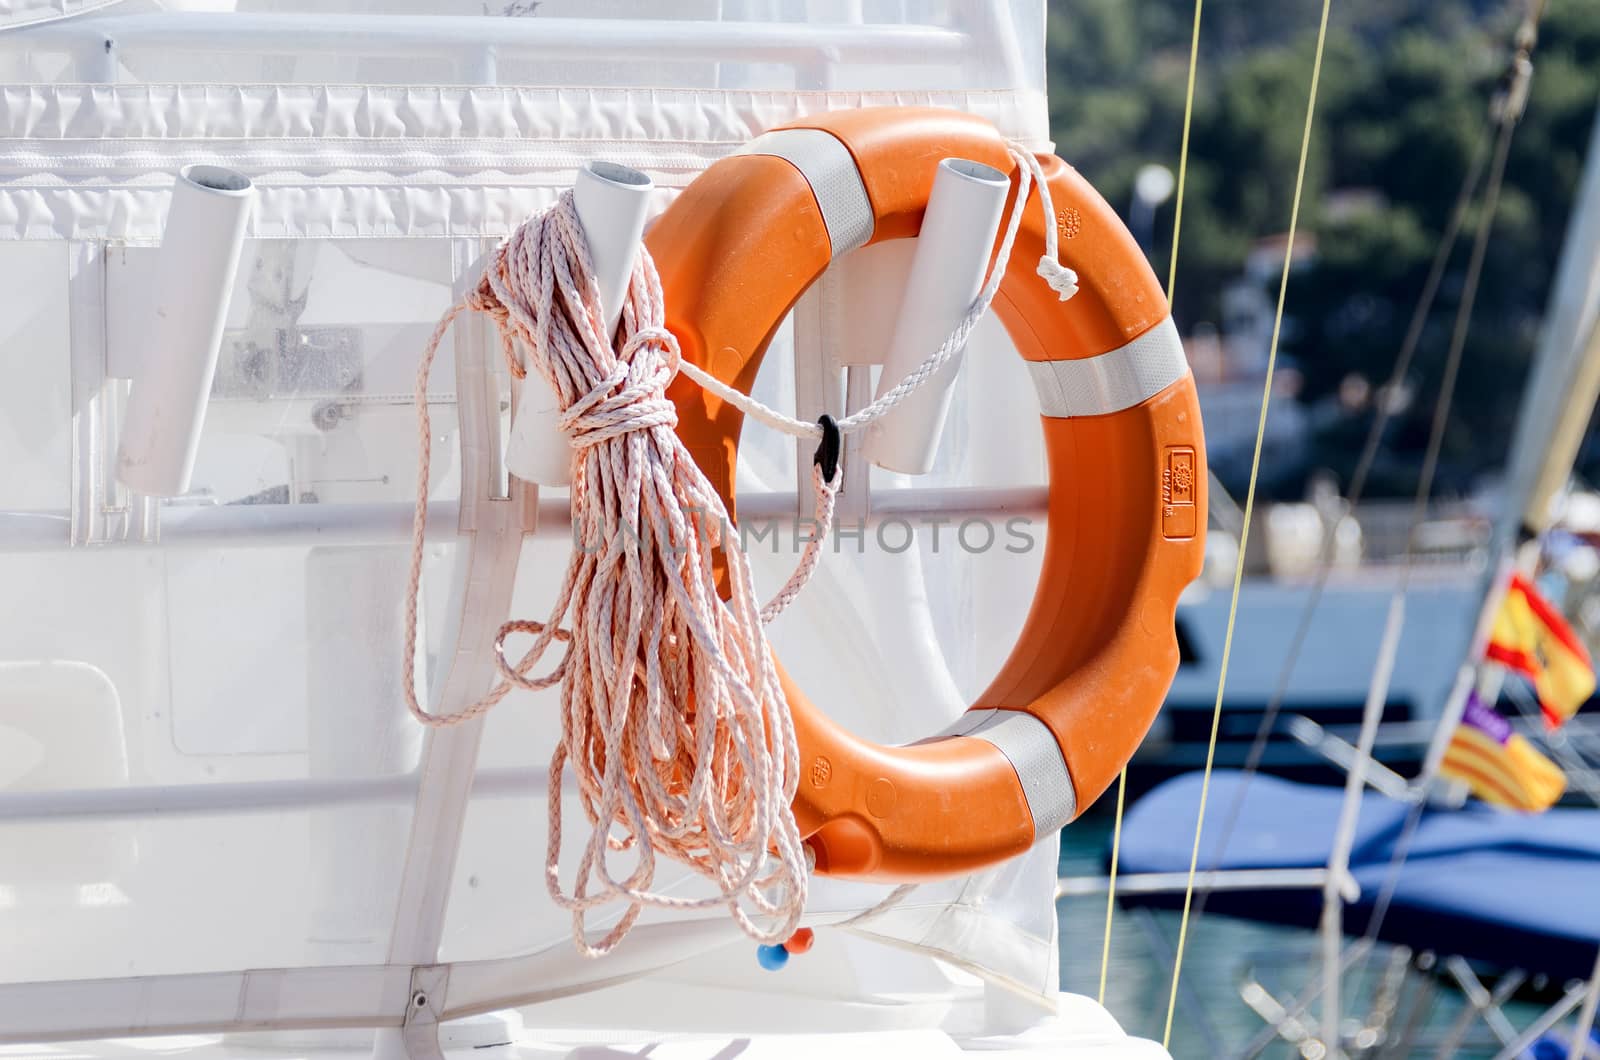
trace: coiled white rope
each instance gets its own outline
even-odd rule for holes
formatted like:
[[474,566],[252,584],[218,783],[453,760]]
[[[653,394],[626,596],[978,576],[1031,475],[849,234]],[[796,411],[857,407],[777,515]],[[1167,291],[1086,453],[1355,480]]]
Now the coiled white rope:
[[[833,514],[839,473],[814,469],[818,526],[793,576],[766,607],[757,609],[747,557],[724,536],[727,509],[674,432],[678,417],[665,389],[680,370],[754,418],[798,437],[820,437],[824,427],[779,414],[682,360],[676,339],[665,329],[662,287],[649,253],[640,248],[615,345],[606,333],[587,243],[569,192],[521,226],[497,249],[478,286],[444,314],[422,354],[414,396],[418,418],[419,478],[407,591],[402,683],[410,713],[426,726],[453,726],[484,714],[515,688],[540,689],[561,683],[562,735],[550,763],[546,884],[553,901],[571,912],[574,943],[587,956],[603,955],[621,941],[646,906],[686,911],[725,905],[742,930],[761,943],[778,944],[794,933],[804,909],[811,861],[790,808],[800,773],[794,728],[763,628],[795,598],[814,569]],[[477,702],[451,716],[430,714],[414,693],[417,616],[431,456],[427,382],[438,347],[456,317],[470,309],[493,316],[513,375],[526,375],[524,357],[558,394],[562,426],[573,448],[572,515],[576,547],[547,620],[505,622],[495,640],[501,679]],[[966,316],[941,346],[893,389],[836,425],[841,432],[860,431],[919,388],[960,350],[998,291],[1034,183],[1045,211],[1045,250],[1037,271],[1064,300],[1076,291],[1076,275],[1057,261],[1053,211],[1038,160],[1014,147],[1020,188],[988,280]],[[571,767],[590,830],[570,893],[561,882],[562,778]],[[716,894],[688,899],[652,889],[660,855],[687,865],[714,882]],[[621,903],[623,914],[598,942],[588,938],[585,918],[599,907]],[[560,661],[541,676],[528,676],[556,640],[568,645]],[[514,634],[533,635],[533,642],[513,665],[505,656],[505,639]],[[719,553],[725,565],[727,596],[719,595],[714,564]],[[631,869],[613,869],[611,855],[632,851]]]

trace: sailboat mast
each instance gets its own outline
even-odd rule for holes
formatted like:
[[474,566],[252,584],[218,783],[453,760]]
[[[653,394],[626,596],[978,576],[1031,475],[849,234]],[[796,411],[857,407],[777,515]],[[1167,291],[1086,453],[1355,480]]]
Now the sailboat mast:
[[1479,666],[1510,570],[1532,573],[1538,549],[1525,547],[1553,523],[1553,503],[1569,477],[1600,390],[1600,114],[1597,110],[1584,171],[1569,224],[1529,382],[1524,392],[1506,472],[1501,509],[1497,518],[1480,592],[1481,603],[1463,656],[1466,661],[1446,702],[1417,783],[1423,790],[1433,779],[1464,710],[1467,697],[1480,678]]
[[1494,546],[1503,555],[1517,542],[1538,535],[1551,526],[1553,501],[1569,477],[1600,389],[1600,114],[1597,110],[1588,157],[1555,280],[1545,326],[1524,399],[1507,467],[1506,503],[1499,518]]

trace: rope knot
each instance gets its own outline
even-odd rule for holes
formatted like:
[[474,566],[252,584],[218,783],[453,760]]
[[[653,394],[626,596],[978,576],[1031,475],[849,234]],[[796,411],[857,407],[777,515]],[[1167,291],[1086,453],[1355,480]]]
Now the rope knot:
[[610,372],[561,414],[560,426],[574,449],[582,450],[628,433],[663,427],[673,430],[678,422],[676,405],[666,397],[665,389],[677,372],[682,357],[675,337],[661,327],[644,327],[627,337]]
[[464,301],[468,309],[489,315],[499,323],[504,322],[508,317],[508,312],[491,285],[488,270],[466,295]]
[[572,448],[580,451],[627,434],[662,427],[674,430],[678,421],[676,406],[659,390],[652,394],[638,392],[637,388],[630,388],[608,396],[608,388],[599,387],[584,398],[585,402],[598,395],[601,399],[591,407],[582,411],[569,410],[561,416],[560,425]]
[[1052,255],[1041,255],[1037,268],[1037,274],[1044,279],[1047,285],[1058,294],[1060,301],[1066,302],[1078,292],[1078,276],[1074,270],[1061,264]]

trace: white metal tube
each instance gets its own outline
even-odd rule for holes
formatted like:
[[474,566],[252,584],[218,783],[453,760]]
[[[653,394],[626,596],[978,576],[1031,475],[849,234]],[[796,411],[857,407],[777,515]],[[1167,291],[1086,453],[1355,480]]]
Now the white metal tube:
[[560,426],[560,410],[557,396],[544,377],[531,368],[522,381],[505,454],[506,469],[513,475],[525,481],[549,487],[570,485],[571,480],[571,448]]
[[[178,817],[232,816],[328,809],[359,805],[397,804],[415,799],[420,776],[414,771],[362,777],[296,779],[27,791],[0,791],[0,823],[85,821],[90,820],[138,820]],[[473,776],[472,797],[480,799],[543,796],[548,792],[548,769],[537,766],[478,770]]]
[[254,190],[250,181],[235,171],[211,165],[190,165],[179,173],[151,286],[148,331],[130,393],[118,460],[118,478],[130,489],[150,496],[177,496],[188,491]]
[[[652,183],[645,174],[613,162],[589,162],[580,169],[574,188],[574,201],[592,257],[608,334],[615,332],[642,237]],[[570,484],[571,451],[560,426],[556,396],[542,377],[531,371],[523,382],[505,458],[508,470],[519,478],[545,486]]]
[[1525,1051],[1547,1031],[1579,1006],[1587,988],[1583,982],[1573,982],[1562,997],[1523,1030],[1520,1035],[1495,1054],[1493,1060],[1514,1060],[1526,1055]]
[[[404,958],[379,965],[315,966],[0,984],[0,1045],[115,1038],[273,1030],[401,1027],[413,997],[413,977],[419,962]],[[440,964],[435,971],[443,999],[441,1023],[495,1010],[543,1002],[641,974],[648,969],[733,944],[741,936],[730,918],[681,918],[670,922],[641,924],[633,930],[630,945],[603,961],[590,960],[567,945],[514,956]]]
[[1331,1057],[1342,1057],[1341,1022],[1341,955],[1343,951],[1343,905],[1350,900],[1341,890],[1349,875],[1349,863],[1363,801],[1366,771],[1390,687],[1400,638],[1404,627],[1406,595],[1403,585],[1392,595],[1378,655],[1369,686],[1355,752],[1348,772],[1328,865],[1329,876],[1324,888],[1320,932],[1324,991],[1321,1024],[1324,1043]]
[[1592,1029],[1595,1023],[1597,1009],[1600,1009],[1600,950],[1597,950],[1596,960],[1586,985],[1583,1000],[1577,1020],[1574,1026],[1572,1042],[1569,1047],[1567,1060],[1581,1060],[1588,1055]]
[[[293,544],[334,545],[376,545],[408,542],[415,508],[411,502],[329,504],[173,506],[164,508],[159,547],[175,549],[218,547],[280,547]],[[879,493],[863,526],[872,529],[894,521],[916,525],[918,520],[938,516],[942,526],[970,519],[1024,519],[1041,545],[1048,499],[1046,486],[994,488],[961,487],[884,490]],[[71,547],[69,516],[64,512],[0,512],[0,552],[65,550]],[[794,492],[772,491],[740,496],[738,521],[744,526],[793,525],[797,498]],[[569,499],[559,495],[539,498],[535,538],[551,540],[571,535]],[[427,533],[454,536],[459,520],[459,504],[443,500],[430,504]],[[859,519],[841,519],[841,525],[854,529]],[[147,547],[110,541],[105,547]]]
[[412,965],[399,963],[363,966],[280,968],[113,978],[0,984],[0,1044],[36,1045],[53,1041],[309,1028],[359,1028],[402,1024],[411,994]]
[[71,52],[87,64],[103,63],[107,52],[127,53],[138,49],[210,53],[444,56],[476,61],[487,44],[502,58],[556,58],[573,61],[668,57],[683,62],[834,63],[852,65],[889,62],[952,65],[971,55],[972,43],[967,34],[931,26],[770,23],[665,19],[497,18],[438,15],[369,15],[233,12],[163,12],[146,14],[79,18],[25,28],[19,32],[36,48]]
[[[1200,871],[1194,878],[1194,885],[1212,891],[1271,889],[1321,889],[1330,877],[1327,869],[1311,868],[1222,870]],[[1120,875],[1117,880],[1118,894],[1165,894],[1182,893],[1189,884],[1187,872],[1157,872]],[[1055,899],[1104,894],[1110,886],[1109,876],[1091,877],[1060,877],[1057,882]]]
[[574,187],[574,202],[593,260],[608,334],[614,332],[619,320],[645,226],[646,214],[653,185],[649,177],[637,170],[607,161],[586,163],[579,171]]
[[[878,386],[878,396],[895,386],[936,350],[967,313],[983,283],[1010,185],[1008,177],[992,167],[964,159],[947,159],[939,164],[919,235],[908,283]],[[891,470],[913,474],[927,473],[932,467],[961,359],[959,352],[932,378],[869,429],[865,453],[873,463]]]

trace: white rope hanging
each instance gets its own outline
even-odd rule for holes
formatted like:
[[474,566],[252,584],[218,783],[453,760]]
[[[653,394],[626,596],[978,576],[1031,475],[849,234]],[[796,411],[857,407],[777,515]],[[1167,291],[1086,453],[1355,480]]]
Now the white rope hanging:
[[[662,287],[649,254],[640,248],[615,345],[606,333],[586,240],[569,192],[518,228],[496,251],[478,286],[444,314],[423,352],[415,389],[420,457],[406,605],[403,687],[412,716],[432,728],[458,724],[485,714],[514,688],[561,687],[562,735],[550,763],[546,883],[553,901],[571,912],[574,944],[590,957],[614,949],[646,907],[688,910],[725,906],[746,935],[772,945],[792,935],[804,910],[811,864],[790,808],[800,773],[795,733],[763,628],[796,597],[814,569],[831,522],[839,476],[835,460],[813,468],[818,527],[792,577],[765,608],[757,608],[748,559],[721,535],[729,523],[724,504],[675,434],[676,410],[664,391],[679,371],[760,421],[799,437],[823,437],[824,427],[773,411],[682,360],[676,339],[665,329]],[[452,716],[431,715],[414,693],[417,616],[431,456],[427,382],[438,347],[456,317],[471,309],[494,317],[513,375],[525,375],[523,355],[558,395],[562,426],[573,448],[572,519],[578,542],[547,620],[504,623],[495,642],[501,678],[481,699]],[[1053,211],[1037,159],[1014,147],[1020,188],[989,278],[962,322],[926,361],[882,397],[837,424],[838,432],[860,431],[916,391],[960,350],[998,291],[1034,183],[1045,211],[1045,251],[1037,271],[1064,300],[1076,291],[1076,275],[1057,262]],[[560,881],[562,777],[570,767],[591,832],[580,853],[571,892]],[[690,899],[653,890],[659,856],[684,863],[713,882],[715,894]],[[592,910],[621,904],[623,914],[597,942],[589,940],[586,921]],[[535,638],[514,665],[505,659],[505,639],[516,633]],[[565,654],[545,675],[528,676],[557,640],[566,644]],[[719,549],[726,565],[728,597],[720,596],[713,567]],[[631,852],[631,868],[618,872],[610,858]]]
[[[858,432],[885,415],[922,386],[965,346],[967,339],[986,314],[1003,280],[1032,186],[1037,186],[1044,215],[1044,249],[1035,271],[1064,302],[1077,293],[1077,274],[1058,261],[1058,237],[1053,218],[1053,204],[1040,164],[1032,154],[1014,144],[1007,150],[1018,166],[1019,188],[995,259],[986,282],[967,313],[941,345],[898,384],[855,413],[838,421],[837,427],[843,435]],[[798,438],[819,438],[823,432],[819,424],[791,418],[728,385],[694,364],[683,362],[680,370],[704,389],[767,426]]]

